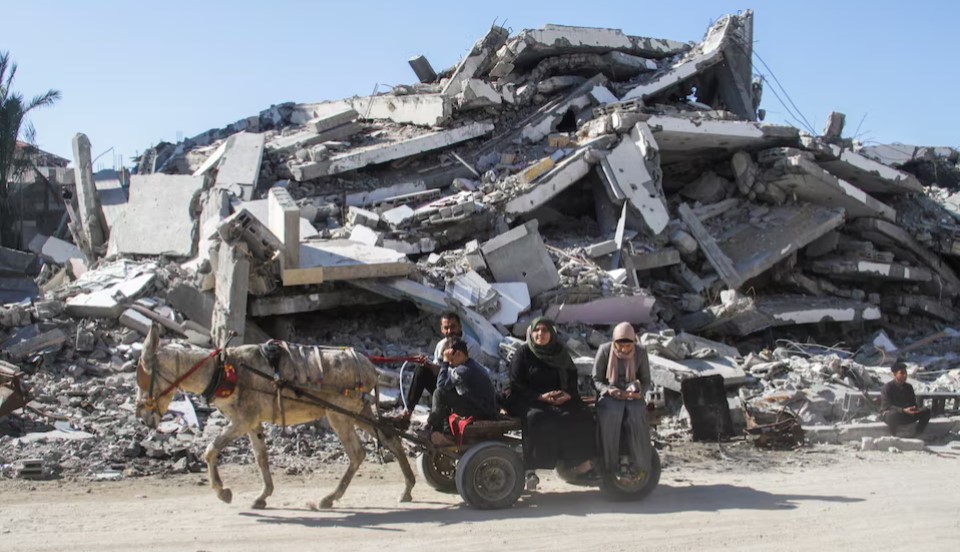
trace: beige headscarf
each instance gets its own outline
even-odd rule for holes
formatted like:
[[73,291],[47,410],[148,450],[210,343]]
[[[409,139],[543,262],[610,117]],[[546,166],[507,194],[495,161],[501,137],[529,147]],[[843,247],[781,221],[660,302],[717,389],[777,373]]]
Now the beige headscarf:
[[[618,371],[618,361],[625,362],[625,381],[629,382],[636,379],[636,345],[629,355],[621,355],[617,350],[615,346],[611,342],[611,351],[608,359],[608,363],[606,375],[609,385],[615,385]],[[615,327],[613,333],[613,342],[626,339],[636,342],[636,334],[634,329],[630,323],[626,322],[622,322]]]

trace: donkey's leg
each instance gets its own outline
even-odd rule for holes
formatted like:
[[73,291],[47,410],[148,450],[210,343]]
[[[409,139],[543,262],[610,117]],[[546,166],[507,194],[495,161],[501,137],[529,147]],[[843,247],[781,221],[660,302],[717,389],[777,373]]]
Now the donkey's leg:
[[238,436],[244,432],[244,427],[235,421],[231,421],[229,425],[208,446],[204,454],[204,459],[207,463],[208,469],[208,476],[211,487],[217,494],[218,498],[226,503],[230,503],[232,499],[232,493],[229,488],[224,488],[217,465],[217,459],[219,454],[222,449],[234,441]]
[[[335,490],[320,501],[319,508],[331,508],[335,500],[340,499],[349,485],[354,475],[363,461],[366,453],[356,432],[354,419],[346,416],[328,411],[328,419],[332,428],[344,447],[349,458],[350,463]],[[315,504],[309,503],[310,508],[316,508]]]
[[[405,488],[399,500],[401,502],[412,502],[412,490],[416,481],[415,475],[410,465],[401,441],[400,437],[393,433],[388,433],[381,430],[376,430],[368,424],[360,422],[359,426],[370,434],[376,436],[383,444],[395,457],[403,474],[405,482]],[[369,404],[364,407],[363,415],[371,419],[375,418],[372,408]]]
[[263,435],[263,429],[262,424],[258,424],[253,430],[248,433],[250,439],[257,464],[259,468],[263,485],[260,495],[255,500],[252,505],[252,509],[262,509],[266,507],[266,498],[270,496],[274,489],[272,478],[270,471],[269,460],[266,446]]

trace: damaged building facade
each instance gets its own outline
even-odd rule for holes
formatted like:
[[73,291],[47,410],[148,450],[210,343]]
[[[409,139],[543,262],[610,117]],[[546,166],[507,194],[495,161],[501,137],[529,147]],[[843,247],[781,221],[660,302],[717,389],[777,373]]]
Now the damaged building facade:
[[[956,319],[960,218],[956,150],[896,145],[864,147],[842,138],[843,115],[833,113],[822,136],[763,122],[762,81],[752,74],[753,12],[718,19],[697,44],[629,35],[618,30],[551,25],[515,33],[494,25],[455,66],[437,73],[422,55],[409,61],[418,82],[394,87],[391,92],[317,103],[286,103],[175,144],[163,143],[142,155],[131,177],[93,178],[85,136],[75,139],[76,211],[71,230],[74,241],[31,248],[46,267],[37,293],[2,308],[4,352],[13,362],[96,339],[98,323],[114,330],[124,352],[112,361],[127,367],[138,351],[135,342],[153,322],[163,326],[168,336],[207,346],[261,342],[272,337],[310,343],[309,332],[285,319],[306,314],[332,321],[342,312],[360,308],[375,326],[377,313],[405,302],[430,315],[454,309],[480,344],[488,366],[504,366],[534,316],[555,318],[585,375],[610,326],[625,320],[643,328],[659,391],[678,407],[685,380],[720,375],[738,426],[755,422],[754,413],[791,406],[814,435],[837,441],[840,424],[859,418],[878,426],[869,398],[888,377],[889,358],[898,354],[887,333],[929,328],[936,344],[958,338],[947,329]],[[926,397],[960,393],[960,373],[923,356],[910,369]],[[830,339],[829,346],[785,346],[775,338],[794,335]],[[932,426],[946,434],[956,426],[955,401]],[[27,274],[28,261],[5,251],[3,270]],[[338,345],[384,351],[354,334]],[[404,327],[388,336],[403,351]],[[868,354],[883,349],[886,363]],[[74,319],[73,330],[56,322]]]

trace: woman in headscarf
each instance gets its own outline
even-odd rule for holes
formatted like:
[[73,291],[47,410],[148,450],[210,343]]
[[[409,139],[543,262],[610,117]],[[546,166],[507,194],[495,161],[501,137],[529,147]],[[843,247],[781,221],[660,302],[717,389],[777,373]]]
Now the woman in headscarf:
[[649,361],[646,351],[638,346],[635,330],[628,322],[622,322],[615,327],[612,341],[601,345],[596,356],[593,371],[593,382],[598,395],[597,414],[601,447],[606,472],[615,475],[621,471],[620,456],[621,427],[627,432],[628,452],[632,470],[650,471],[651,443],[647,409],[644,397],[651,384]]
[[535,490],[539,482],[535,469],[553,469],[559,460],[572,467],[576,473],[585,473],[592,468],[590,461],[595,451],[595,424],[590,413],[582,403],[577,387],[577,370],[567,350],[559,340],[553,321],[540,316],[529,326],[526,344],[518,349],[511,362],[509,408],[511,414],[521,418],[523,434],[523,456],[525,471],[525,485],[528,490]]

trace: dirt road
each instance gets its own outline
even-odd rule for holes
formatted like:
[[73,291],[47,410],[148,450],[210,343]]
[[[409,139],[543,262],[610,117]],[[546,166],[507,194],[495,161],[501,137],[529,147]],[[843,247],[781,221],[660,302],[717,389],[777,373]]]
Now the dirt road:
[[0,481],[0,551],[185,551],[348,550],[352,552],[395,550],[559,550],[576,546],[590,549],[678,551],[697,550],[872,550],[884,543],[920,551],[956,551],[960,545],[960,460],[923,453],[856,453],[837,448],[800,455],[761,470],[727,458],[693,464],[675,461],[666,468],[659,488],[643,503],[610,503],[593,490],[572,487],[545,473],[541,493],[524,497],[512,510],[476,511],[460,506],[459,496],[439,494],[420,482],[415,489],[413,504],[396,504],[402,483],[395,465],[366,464],[342,501],[331,511],[313,512],[303,506],[332,488],[342,466],[305,476],[277,476],[276,490],[265,511],[248,508],[260,486],[252,466],[226,466],[223,476],[234,491],[234,504],[219,503],[198,474],[108,482],[66,481]]

